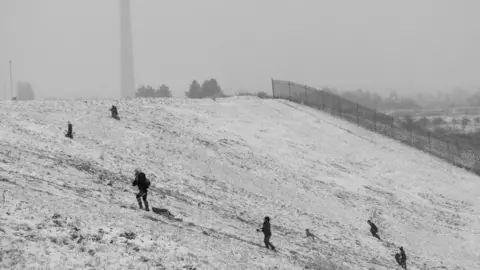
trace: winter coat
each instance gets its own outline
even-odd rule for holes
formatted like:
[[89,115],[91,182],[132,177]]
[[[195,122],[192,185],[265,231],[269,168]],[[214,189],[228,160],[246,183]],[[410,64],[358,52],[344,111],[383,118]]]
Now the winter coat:
[[269,221],[264,221],[262,229],[262,232],[266,235],[271,235],[271,229]]
[[139,190],[139,191],[146,192],[147,192],[148,189],[150,185],[150,181],[148,180],[143,172],[142,172],[138,174],[132,184],[134,186],[138,186]]
[[401,259],[402,261],[406,261],[407,259],[407,257],[404,250],[402,248],[401,250]]

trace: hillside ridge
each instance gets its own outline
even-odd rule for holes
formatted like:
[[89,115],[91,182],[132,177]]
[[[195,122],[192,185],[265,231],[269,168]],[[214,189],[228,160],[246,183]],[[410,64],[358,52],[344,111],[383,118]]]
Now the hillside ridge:
[[[299,269],[391,269],[398,267],[393,256],[404,245],[408,258],[407,269],[478,269],[480,260],[479,182],[477,176],[395,141],[313,109],[287,101],[260,99],[253,97],[232,97],[213,100],[165,99],[139,99],[119,101],[41,101],[0,103],[0,185],[2,192],[2,213],[0,221],[1,253],[0,268],[21,269],[46,266],[67,269]],[[136,188],[132,186],[133,170],[140,166],[152,182],[148,197],[151,206],[169,210],[179,221],[165,216],[139,210],[135,198]],[[272,218],[272,241],[280,253],[271,253],[263,247],[263,235],[257,231],[266,215]],[[371,219],[379,226],[382,242],[370,236],[366,219]],[[118,105],[120,121],[109,118],[111,104]],[[64,138],[68,120],[73,124],[74,139]],[[315,240],[304,237],[307,227],[319,237]]]

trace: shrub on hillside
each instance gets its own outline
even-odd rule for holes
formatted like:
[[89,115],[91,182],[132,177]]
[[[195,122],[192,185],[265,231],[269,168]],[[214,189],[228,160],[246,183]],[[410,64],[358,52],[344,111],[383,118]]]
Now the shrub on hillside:
[[479,118],[478,116],[474,118],[475,124],[480,124],[480,116]]
[[216,80],[216,79],[212,78],[212,79],[204,81],[201,86],[195,79],[191,84],[188,92],[185,92],[186,97],[189,98],[211,98],[213,99],[221,97],[226,97],[226,95],[224,94],[222,89]]
[[466,129],[466,128],[469,124],[471,120],[468,117],[464,116],[461,121],[463,131],[464,130]]
[[447,122],[441,117],[437,117],[432,120],[432,124],[435,126],[445,125]]
[[403,117],[402,122],[402,127],[407,130],[411,130],[412,129],[414,124],[414,120],[412,116],[410,115],[406,115],[408,116]]
[[237,92],[237,96],[256,96],[263,99],[269,98],[268,94],[267,93],[262,91],[255,93],[250,92],[246,91],[242,91],[238,93]]
[[457,125],[458,123],[458,119],[454,118],[451,119],[451,124],[453,125]]
[[414,124],[422,127],[426,129],[430,127],[431,123],[431,122],[428,118],[424,117],[416,121],[415,122]]
[[149,85],[143,85],[138,88],[135,94],[135,97],[148,98],[168,98],[172,97],[172,94],[168,86],[167,86],[163,84],[158,88],[157,89]]
[[268,94],[262,91],[260,92],[258,92],[257,95],[258,97],[264,99],[264,98],[268,98],[269,97]]
[[432,133],[434,136],[439,137],[443,137],[448,134],[449,134],[449,130],[447,128],[441,127],[435,127]]

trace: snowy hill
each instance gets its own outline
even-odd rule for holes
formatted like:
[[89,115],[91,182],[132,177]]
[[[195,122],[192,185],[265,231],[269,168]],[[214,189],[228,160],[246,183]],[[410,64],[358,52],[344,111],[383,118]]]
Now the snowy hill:
[[[480,269],[480,178],[414,149],[318,111],[286,101],[258,99],[254,97],[235,97],[223,99],[188,100],[172,99],[114,101],[45,101],[0,103],[0,269],[33,269],[49,267],[53,269],[307,269],[400,269],[393,258],[400,245],[406,249],[408,269]],[[151,206],[167,209],[182,221],[176,221],[157,214],[138,210],[135,195],[137,189],[131,185],[135,167],[141,167],[152,182],[148,197]],[[270,216],[273,234],[271,241],[278,249],[278,254],[263,248],[263,235],[257,231],[266,215]],[[371,219],[379,226],[381,242],[370,235],[366,219]],[[117,121],[109,117],[111,104],[117,104],[121,120]],[[68,121],[73,123],[74,141],[63,136]],[[319,239],[305,239],[305,231],[308,227]]]

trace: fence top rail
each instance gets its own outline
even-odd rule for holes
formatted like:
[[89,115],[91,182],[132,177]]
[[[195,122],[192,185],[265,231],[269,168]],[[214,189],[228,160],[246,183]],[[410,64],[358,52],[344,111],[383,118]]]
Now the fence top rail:
[[288,84],[295,87],[306,88],[313,89],[319,91],[319,90],[313,87],[303,84],[296,83],[294,82],[283,80],[279,80],[273,79],[273,82],[276,84]]
[[291,87],[296,87],[306,89],[317,92],[331,95],[339,97],[342,97],[332,92],[327,91],[323,90],[310,86],[303,84],[296,83],[291,81],[283,80],[272,79],[274,85],[275,84],[287,84]]
[[284,83],[285,84],[292,83],[290,81],[280,80],[273,79],[271,80],[275,83],[280,83],[278,84]]

